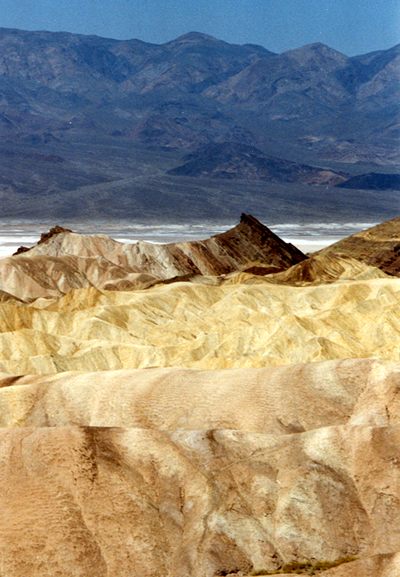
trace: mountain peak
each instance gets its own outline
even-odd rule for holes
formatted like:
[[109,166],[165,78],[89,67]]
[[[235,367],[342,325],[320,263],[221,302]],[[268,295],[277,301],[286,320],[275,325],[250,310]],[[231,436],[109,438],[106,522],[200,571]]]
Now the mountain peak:
[[347,63],[348,57],[342,53],[322,43],[318,42],[305,45],[302,47],[288,51],[285,54],[295,59],[300,63],[304,63],[313,60],[328,60],[335,61],[338,63]]
[[218,39],[210,35],[194,31],[182,35],[166,44],[179,43],[188,43],[211,42],[218,42]]
[[310,43],[303,46],[304,49],[315,50],[320,51],[324,51],[329,50],[327,51],[334,50],[327,45],[321,42],[313,42],[315,43]]
[[307,51],[317,53],[330,53],[328,54],[334,53],[342,55],[344,54],[331,47],[323,43],[319,42],[314,42],[316,43],[311,43],[307,44],[302,47],[298,48],[297,50]]

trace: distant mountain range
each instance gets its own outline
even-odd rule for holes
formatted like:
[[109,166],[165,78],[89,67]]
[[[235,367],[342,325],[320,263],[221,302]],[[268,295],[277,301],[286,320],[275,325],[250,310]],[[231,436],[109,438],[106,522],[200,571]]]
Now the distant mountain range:
[[[0,192],[5,216],[23,216],[34,211],[32,197],[51,199],[55,215],[78,215],[82,206],[86,216],[103,211],[93,199],[98,196],[115,216],[136,214],[139,205],[146,215],[147,199],[152,206],[160,186],[182,186],[182,175],[196,177],[198,186],[214,189],[221,198],[221,186],[216,179],[247,180],[270,183],[334,186],[349,177],[372,172],[389,173],[398,172],[399,156],[400,47],[350,58],[322,44],[313,44],[277,55],[259,46],[230,44],[194,31],[160,46],[136,40],[125,41],[73,34],[0,29]],[[193,179],[185,184],[188,202],[196,192]],[[243,210],[265,210],[260,206],[243,206]],[[385,210],[378,215],[384,218],[390,216]]]

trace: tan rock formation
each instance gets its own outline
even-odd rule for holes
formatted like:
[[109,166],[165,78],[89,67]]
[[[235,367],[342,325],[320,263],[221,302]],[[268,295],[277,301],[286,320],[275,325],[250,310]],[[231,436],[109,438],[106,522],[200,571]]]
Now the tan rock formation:
[[[48,233],[42,233],[38,242],[37,241],[37,245],[48,242],[52,237],[62,233],[69,233],[74,232],[70,229],[68,229],[58,225],[57,225],[49,229]],[[32,249],[25,246],[20,246],[14,254],[14,255],[18,255],[29,251]]]
[[122,290],[129,290],[146,288],[157,283],[159,279],[147,273],[141,273],[134,269],[116,265],[101,257],[85,258],[74,256],[65,256],[59,257],[26,255],[30,253],[24,253],[23,255],[0,259],[0,283],[16,298],[28,302],[41,298],[52,298],[61,296],[71,290],[79,288],[95,287],[99,289]]
[[254,574],[276,571],[290,563],[318,562],[332,565],[345,559],[395,553],[400,550],[400,507],[399,426],[375,427],[341,425],[286,435],[250,433],[236,430],[162,431],[139,429],[58,427],[7,429],[0,430],[0,511],[0,555],[2,571],[8,577],[43,577],[66,576],[105,577],[212,577],[231,573]]
[[293,365],[275,368],[204,371],[185,369],[144,369],[79,373],[60,373],[56,375],[12,377],[0,374],[0,427],[32,427],[76,425],[102,427],[135,427],[174,431],[178,429],[236,429],[255,433],[288,434],[307,431],[321,427],[346,424],[370,426],[386,426],[390,424],[400,424],[400,363],[386,363],[369,359],[350,359],[339,361]]
[[400,322],[398,312],[400,280],[391,277],[364,281],[350,281],[317,286],[295,287],[276,285],[268,283],[252,285],[232,284],[218,286],[184,283],[157,286],[144,291],[118,292],[101,292],[91,289],[71,291],[60,299],[52,301],[38,301],[31,305],[8,302],[0,303],[0,370],[13,373],[51,373],[69,370],[91,371],[108,369],[177,366],[200,368],[259,367],[353,357],[361,358],[374,357],[390,360],[400,360]]
[[381,269],[385,272],[392,275],[400,276],[400,216],[366,230],[362,231],[344,239],[320,251],[321,254],[327,254],[346,255]]
[[133,244],[123,244],[113,240],[106,236],[86,236],[70,233],[55,234],[48,240],[33,247],[26,256],[40,255],[53,256],[71,256],[88,257],[99,256],[119,266],[128,267],[139,272],[146,272],[161,278],[167,278],[189,274],[218,275],[241,269],[256,260],[284,269],[307,258],[302,252],[291,244],[286,243],[251,215],[242,214],[240,223],[232,229],[202,241],[197,241],[163,244],[140,242]]
[[42,237],[36,246],[15,256],[0,260],[0,290],[6,291],[17,298],[28,302],[41,297],[49,298],[59,296],[73,289],[93,286],[101,290],[129,290],[148,287],[165,280],[184,280],[195,275],[220,275],[245,268],[255,262],[261,262],[268,271],[280,271],[307,258],[299,250],[283,241],[253,217],[242,214],[241,222],[231,230],[202,241],[162,244],[139,242],[135,244],[122,244],[106,236],[86,236],[73,233],[61,227],[56,227]]
[[[397,260],[393,260],[393,250],[397,251],[398,219],[376,227],[377,233],[366,231],[339,243],[307,259],[296,249],[282,241],[252,217],[244,215],[240,224],[230,231],[202,241],[162,245],[143,243],[124,245],[104,236],[86,236],[74,234],[60,227],[55,227],[33,248],[15,257],[0,259],[0,291],[21,300],[29,302],[41,297],[48,298],[58,297],[73,289],[94,287],[100,290],[120,290],[124,291],[148,288],[160,283],[187,281],[206,284],[239,283],[257,284],[259,276],[265,276],[265,280],[272,283],[298,286],[347,280],[384,278],[386,268],[389,274],[394,274]],[[391,239],[382,236],[381,231],[387,231]],[[354,243],[362,244],[363,251],[359,251]],[[341,253],[341,246],[349,248]],[[0,302],[6,298],[0,294]],[[363,250],[370,255],[366,258]],[[371,242],[375,245],[369,250]]]
[[231,284],[254,284],[267,282],[277,284],[286,284],[296,286],[311,284],[331,283],[340,280],[385,278],[385,273],[376,267],[369,266],[354,259],[332,255],[316,255],[282,272],[276,266],[265,266],[260,263],[252,263],[242,272],[233,272],[226,275],[212,276],[189,274],[164,279],[148,273],[139,272],[134,268],[114,264],[102,257],[88,257],[66,256],[52,257],[31,255],[27,257],[25,252],[23,256],[0,259],[0,283],[10,292],[0,291],[0,302],[12,299],[30,302],[40,298],[57,298],[74,289],[94,287],[100,290],[111,290],[128,291],[148,288],[157,284],[166,284],[186,281],[198,284],[212,285]]

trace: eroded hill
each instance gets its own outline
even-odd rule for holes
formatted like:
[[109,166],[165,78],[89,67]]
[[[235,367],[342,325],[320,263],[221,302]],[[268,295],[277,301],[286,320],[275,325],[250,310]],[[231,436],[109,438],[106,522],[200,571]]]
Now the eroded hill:
[[320,575],[324,577],[396,577],[400,574],[399,489],[400,395],[400,281],[392,255],[399,238],[399,219],[384,223],[308,258],[294,247],[283,242],[252,217],[244,215],[235,229],[200,242],[163,245],[124,245],[106,237],[87,237],[57,228],[32,249],[0,262],[0,564],[7,577],[204,577],[272,575]]
[[398,217],[366,230],[362,231],[344,239],[320,251],[323,255],[346,255],[354,258],[369,265],[377,267],[391,275],[400,276],[400,217]]
[[266,273],[283,270],[305,259],[305,255],[293,245],[282,240],[269,229],[251,215],[242,214],[240,223],[232,229],[205,240],[164,244],[142,242],[123,244],[105,236],[88,236],[75,234],[58,226],[43,236],[36,246],[28,250],[22,247],[14,257],[0,260],[0,288],[22,300],[33,300],[39,297],[59,296],[73,289],[93,287],[111,290],[127,290],[137,288],[146,288],[160,281],[184,280],[194,276],[221,275],[240,270],[251,269],[252,265],[260,263]]

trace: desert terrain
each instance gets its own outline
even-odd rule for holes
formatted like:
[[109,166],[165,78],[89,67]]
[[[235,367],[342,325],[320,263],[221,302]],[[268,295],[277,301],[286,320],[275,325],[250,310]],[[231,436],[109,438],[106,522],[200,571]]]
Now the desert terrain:
[[397,577],[400,573],[400,322],[400,218],[392,219],[309,256],[282,240],[255,218],[245,213],[233,229],[204,240],[159,245],[152,243],[123,244],[103,235],[85,236],[56,226],[32,248],[0,260],[0,574],[9,577],[248,577],[258,575],[319,575],[323,577]]

